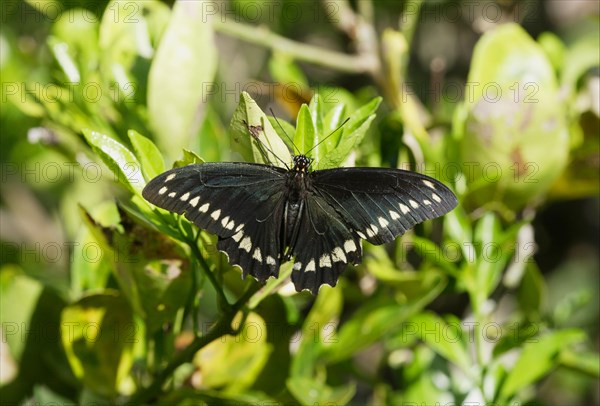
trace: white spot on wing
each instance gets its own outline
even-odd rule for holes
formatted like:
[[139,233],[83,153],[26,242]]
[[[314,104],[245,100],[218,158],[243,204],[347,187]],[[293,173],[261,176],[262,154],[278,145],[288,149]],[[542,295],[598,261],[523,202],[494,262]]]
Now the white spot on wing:
[[158,193],[159,195],[163,195],[168,190],[167,187],[163,186],[159,191]]
[[240,240],[243,236],[243,231],[239,231],[239,232],[231,237],[237,242],[241,241]]
[[245,225],[244,223],[240,224],[239,224],[236,229],[235,231],[237,232],[243,229]]
[[219,217],[221,213],[221,210],[219,209],[215,211],[211,214],[211,219],[212,217],[215,221],[218,220]]
[[222,226],[225,228],[229,220],[229,216],[225,216],[221,221]]
[[430,201],[426,199],[423,201],[424,205],[431,205],[431,201]]
[[352,240],[347,240],[344,244],[344,251],[347,253],[352,252],[357,250],[357,248],[355,242]]
[[235,224],[233,220],[230,220],[225,227],[226,229],[231,230],[234,228]]
[[[357,230],[357,234],[360,238],[364,239],[368,239],[367,238],[362,232],[358,231]],[[367,233],[368,235],[368,230]]]
[[240,249],[242,249],[249,253],[250,252],[252,247],[252,243],[250,237],[246,236],[241,242],[240,245]]
[[186,201],[189,199],[190,194],[191,193],[187,192],[185,194],[180,197],[180,200],[185,202]]
[[331,254],[331,255],[333,262],[346,262],[347,260],[343,250],[339,247],[335,247]]
[[379,217],[378,219],[379,223],[382,228],[387,227],[389,224],[389,222],[385,219],[383,217]]
[[206,203],[200,207],[199,210],[200,212],[205,213],[209,210],[210,204],[208,203]]
[[253,258],[259,262],[262,262],[262,258],[261,251],[259,247],[256,247],[253,254]]
[[189,204],[194,207],[196,207],[199,201],[199,196],[198,196],[194,197],[194,198],[190,200]]
[[431,182],[427,180],[422,180],[423,184],[424,184],[428,187],[432,189],[435,189],[435,185]]
[[418,203],[415,201],[411,199],[410,201],[409,199],[409,205],[410,203],[411,207],[415,208],[415,209],[419,207]]
[[305,272],[314,272],[316,271],[316,267],[315,260],[313,259],[311,259],[307,265],[305,269]]
[[168,194],[168,197],[174,198],[176,196],[176,192],[172,192]]
[[331,267],[332,265],[331,260],[331,256],[330,258],[329,254],[325,254],[323,255],[322,255],[319,261],[319,266],[322,267]]
[[300,262],[295,262],[293,266],[293,270],[299,271],[302,267],[302,263]]
[[272,256],[268,256],[267,255],[266,260],[267,265],[271,265],[272,266],[276,265],[276,261]]
[[390,217],[393,219],[391,220],[396,220],[400,218],[400,216],[396,211],[391,210],[389,211]]
[[435,193],[432,193],[432,196],[433,200],[434,200],[439,203],[440,202],[442,201],[440,197]]
[[400,204],[400,208],[402,213],[405,214],[407,214],[410,210],[406,205],[402,204]]
[[176,177],[176,173],[171,173],[173,174],[168,175],[165,180],[165,182],[167,182],[175,178]]

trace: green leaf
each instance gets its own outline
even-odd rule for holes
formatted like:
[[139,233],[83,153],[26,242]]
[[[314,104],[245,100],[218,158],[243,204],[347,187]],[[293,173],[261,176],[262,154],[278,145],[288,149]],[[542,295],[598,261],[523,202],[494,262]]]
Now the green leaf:
[[198,164],[204,163],[205,161],[199,156],[194,152],[187,149],[183,149],[183,156],[182,158],[175,161],[172,168],[187,166],[187,165]]
[[460,324],[456,323],[450,324],[432,312],[425,312],[412,317],[407,323],[405,329],[409,328],[429,347],[434,351],[459,367],[466,373],[471,369],[472,362],[461,339],[465,335]]
[[589,351],[581,352],[577,352],[569,350],[565,350],[560,352],[559,361],[561,365],[597,378],[600,376],[600,356],[598,353]]
[[321,155],[322,155],[321,150],[325,149],[325,145],[318,145],[323,139],[323,137],[328,134],[324,134],[324,127],[323,120],[324,111],[323,102],[319,94],[317,92],[311,100],[308,106],[312,120],[315,133],[313,142],[315,147],[311,153],[311,155],[314,159],[318,160]]
[[571,345],[585,340],[586,336],[584,332],[578,329],[569,329],[550,333],[540,338],[535,342],[526,343],[516,363],[509,373],[500,390],[500,400],[507,401],[520,390],[527,386],[532,384],[547,374],[553,369],[558,366],[557,354]]
[[324,349],[321,359],[330,363],[337,362],[351,357],[361,350],[374,343],[386,334],[391,334],[401,326],[412,312],[408,306],[401,306],[389,300],[381,303],[374,301],[368,302],[349,320],[340,327],[337,337],[337,342]]
[[3,266],[0,275],[0,304],[2,312],[3,339],[7,343],[13,357],[19,360],[25,348],[25,341],[21,329],[23,325],[30,325],[32,316],[43,290],[43,285],[39,282],[23,274],[15,267],[7,266]]
[[189,146],[200,125],[203,109],[212,88],[210,87],[216,71],[217,63],[217,52],[214,40],[211,20],[204,21],[210,17],[205,11],[206,4],[202,2],[176,1],[168,26],[161,40],[149,73],[148,86],[148,116],[158,145],[168,158],[175,159],[183,148]]
[[[250,162],[265,163],[270,163],[277,166],[284,167],[292,161],[290,153],[286,145],[278,135],[268,118],[248,93],[242,92],[239,103],[232,117],[229,129],[233,139],[232,148],[242,155],[243,159]],[[250,129],[254,131],[254,135],[251,134]]]
[[281,140],[285,143],[289,151],[292,151],[295,155],[297,152],[297,150],[293,140],[293,137],[295,133],[295,129],[293,125],[288,122],[284,120],[269,116],[268,118],[271,125],[274,129],[278,135]]
[[182,386],[175,390],[166,392],[165,395],[156,400],[158,406],[191,405],[208,405],[231,406],[274,405],[279,403],[276,400],[261,392],[257,392],[249,389],[239,393],[232,393],[217,389],[202,389],[192,388],[188,386]]
[[137,326],[134,322],[130,308],[125,300],[115,292],[104,291],[106,293],[87,296],[68,306],[62,311],[61,324],[62,342],[73,371],[86,387],[103,396],[114,397],[118,395],[120,385],[124,384],[131,370],[133,360],[132,353],[133,344],[139,339],[136,334]]
[[267,326],[264,320],[256,313],[249,313],[238,336],[228,335],[221,339],[214,341],[199,351],[194,358],[194,363],[202,373],[202,383],[204,387],[218,389],[226,393],[243,393],[246,389],[250,388],[262,370],[272,350],[272,346],[267,342]]
[[303,72],[294,61],[294,59],[287,54],[275,51],[269,61],[268,66],[271,77],[281,85],[298,87],[298,89],[308,88],[308,82]]
[[311,112],[305,103],[301,107],[296,120],[296,129],[294,137],[294,143],[301,153],[305,154],[318,142],[316,138],[318,136],[316,132],[313,120],[311,116]]
[[82,210],[84,220],[98,242],[113,269],[113,273],[119,285],[135,314],[145,322],[147,332],[151,334],[175,319],[176,315],[185,304],[189,296],[191,285],[191,272],[188,257],[176,243],[159,233],[142,226],[124,210],[119,210],[120,222],[116,227],[105,227],[96,222],[88,213]]
[[[117,0],[111,0],[106,6],[100,24],[99,34],[100,60],[99,68],[100,76],[104,83],[104,89],[112,98],[117,105],[122,105],[127,109],[141,106],[146,104],[148,74],[151,60],[155,55],[155,46],[158,42],[168,23],[171,11],[167,5],[159,1],[153,0],[124,2]],[[139,113],[132,111],[131,117],[135,117]],[[128,127],[132,127],[133,123],[128,121]]]
[[[347,123],[340,129],[339,140],[335,147],[324,155],[317,164],[317,169],[324,169],[341,166],[351,152],[359,145],[366,133],[371,123],[375,117],[375,113],[382,99],[379,97],[364,105],[354,112]],[[333,141],[338,137],[337,134],[332,135]]]
[[502,25],[485,33],[475,47],[467,83],[473,96],[466,99],[467,114],[464,121],[457,123],[456,134],[464,133],[459,145],[461,161],[470,163],[470,169],[466,177],[469,192],[462,203],[475,207],[492,203],[516,210],[547,191],[564,169],[568,161],[569,143],[565,98],[559,88],[553,68],[542,48],[516,23]]
[[500,281],[504,267],[504,261],[499,261],[503,248],[498,243],[501,239],[501,233],[499,219],[493,212],[487,212],[476,224],[474,232],[474,247],[477,257],[475,280],[473,287],[478,298],[478,303],[483,303],[496,287]]
[[340,289],[332,288],[328,286],[324,286],[320,290],[316,300],[302,327],[302,339],[297,352],[293,359],[290,374],[293,377],[299,376],[308,377],[312,377],[315,369],[315,364],[320,358],[320,349],[338,341],[335,334],[337,323],[342,307],[343,299]]
[[328,404],[343,405],[348,403],[352,398],[356,391],[356,386],[353,382],[344,386],[332,387],[312,379],[301,377],[292,377],[287,380],[286,386],[300,404],[307,405],[317,405]]
[[532,341],[537,341],[536,337],[540,331],[540,323],[522,322],[515,322],[508,326],[503,326],[502,334],[500,339],[494,347],[493,356],[496,358],[512,349],[523,346],[526,343]]
[[106,135],[89,129],[84,129],[83,133],[88,143],[96,153],[116,177],[117,181],[134,193],[141,195],[141,192],[145,185],[145,181],[140,170],[140,164],[133,153],[120,143]]
[[134,130],[129,130],[128,135],[135,152],[135,153],[141,164],[142,173],[144,174],[146,179],[149,180],[157,176],[165,171],[163,158],[160,152],[154,143],[149,139],[141,135]]
[[518,301],[521,309],[526,315],[530,315],[532,319],[541,312],[543,301],[545,297],[546,289],[544,278],[535,262],[528,262],[527,264],[517,292]]

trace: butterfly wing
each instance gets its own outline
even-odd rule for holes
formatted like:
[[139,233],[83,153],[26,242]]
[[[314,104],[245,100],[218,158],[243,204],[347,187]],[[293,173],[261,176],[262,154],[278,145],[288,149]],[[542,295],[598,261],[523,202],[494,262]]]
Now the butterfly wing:
[[251,274],[263,283],[271,275],[278,276],[280,261],[280,226],[283,214],[285,181],[285,170],[266,165],[243,163],[205,163],[172,169],[151,180],[143,191],[143,198],[159,207],[183,215],[200,228],[219,236],[218,249],[227,253],[230,263],[241,266],[244,276]]
[[335,286],[341,273],[345,268],[347,263],[358,264],[361,260],[361,248],[359,239],[350,227],[324,198],[318,195],[310,195],[305,200],[300,220],[300,231],[298,235],[298,239],[292,248],[292,252],[295,259],[292,274],[292,280],[297,291],[308,288],[313,294],[317,294],[319,287],[323,284]]
[[312,186],[315,194],[322,197],[344,220],[357,236],[374,244],[381,244],[390,242],[417,224],[443,215],[453,209],[457,204],[457,199],[453,192],[440,182],[427,176],[414,172],[394,169],[372,168],[338,168],[311,172]]

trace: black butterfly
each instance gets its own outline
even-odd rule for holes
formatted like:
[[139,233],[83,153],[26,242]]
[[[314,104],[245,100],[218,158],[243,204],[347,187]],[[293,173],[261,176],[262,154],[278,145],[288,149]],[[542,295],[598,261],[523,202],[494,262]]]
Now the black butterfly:
[[394,169],[374,168],[340,168],[310,171],[311,159],[302,154],[293,157],[294,168],[286,169],[270,165],[237,162],[196,164],[170,170],[151,180],[143,191],[144,198],[157,206],[183,215],[199,227],[219,236],[217,248],[226,253],[230,263],[240,266],[245,278],[249,273],[263,283],[271,276],[278,277],[280,264],[294,257],[292,279],[297,291],[308,289],[315,295],[322,284],[334,286],[347,263],[360,264],[362,255],[360,238],[376,245],[391,242],[418,223],[444,215],[457,205],[457,198],[446,186],[434,179],[415,172]]

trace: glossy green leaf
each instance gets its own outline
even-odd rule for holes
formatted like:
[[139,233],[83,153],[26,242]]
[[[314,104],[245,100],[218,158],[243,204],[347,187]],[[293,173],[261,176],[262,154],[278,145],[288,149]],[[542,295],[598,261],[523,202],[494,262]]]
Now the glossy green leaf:
[[154,143],[149,139],[141,135],[134,130],[128,130],[128,136],[134,149],[135,153],[141,164],[141,170],[147,180],[150,180],[165,171],[165,168],[163,158],[160,152]]
[[145,185],[145,181],[140,170],[141,166],[134,154],[121,144],[115,140],[104,134],[87,129],[83,129],[83,133],[88,143],[105,164],[112,172],[118,182],[133,192],[141,195],[141,191]]
[[150,69],[148,81],[148,117],[155,136],[156,143],[169,159],[174,160],[180,153],[181,149],[189,146],[199,127],[204,104],[208,102],[211,86],[217,68],[217,54],[210,15],[205,11],[205,2],[176,1],[166,30],[162,37]]

